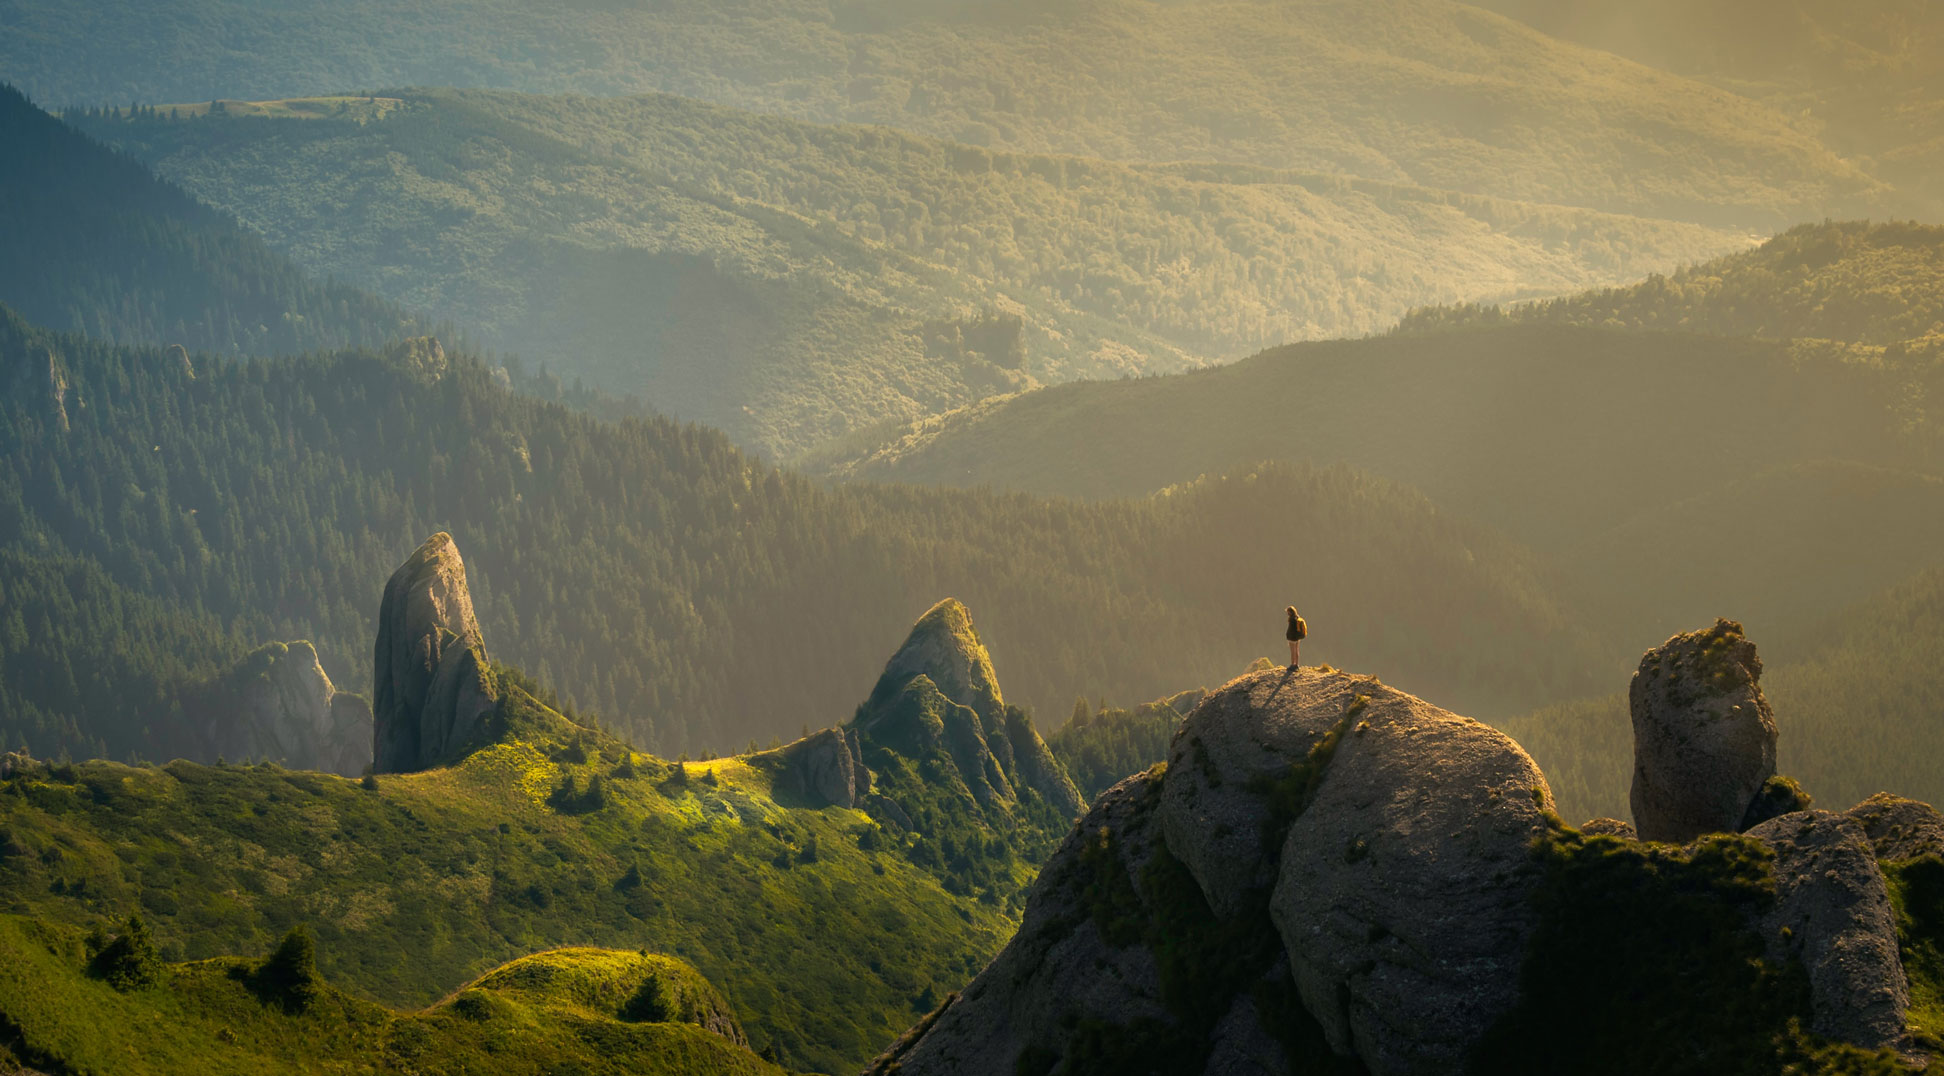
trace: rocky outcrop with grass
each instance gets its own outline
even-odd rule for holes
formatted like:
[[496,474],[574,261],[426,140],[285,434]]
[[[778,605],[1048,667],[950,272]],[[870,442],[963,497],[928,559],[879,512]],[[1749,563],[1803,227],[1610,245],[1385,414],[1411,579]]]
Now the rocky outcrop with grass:
[[378,772],[411,772],[441,765],[458,757],[477,732],[479,723],[496,705],[485,647],[472,607],[463,562],[451,535],[441,532],[427,539],[393,574],[384,589],[374,654],[374,769]]
[[838,728],[819,731],[780,748],[751,755],[751,765],[769,769],[773,775],[772,791],[781,803],[813,807],[854,807],[870,790],[870,774],[862,760],[857,734]]
[[[1207,695],[1180,726],[1166,763],[1107,790],[1040,872],[1017,936],[985,971],[897,1042],[868,1070],[877,1076],[999,1072],[1044,1076],[1108,1072],[1328,1074],[1378,1076],[1656,1072],[1697,1076],[1903,1072],[1941,1044],[1929,1037],[1944,1014],[1944,818],[1925,804],[1879,795],[1845,814],[1807,810],[1807,793],[1773,772],[1774,720],[1759,692],[1754,648],[1726,621],[1657,650],[1636,679],[1636,720],[1645,715],[1646,830],[1694,829],[1688,842],[1642,841],[1626,821],[1601,818],[1575,830],[1554,813],[1546,779],[1521,747],[1495,730],[1367,678],[1323,668],[1255,670]],[[1678,772],[1699,787],[1675,790],[1664,782]]]
[[1538,879],[1528,847],[1543,828],[1549,794],[1539,770],[1516,744],[1495,731],[1365,677],[1327,670],[1277,668],[1247,675],[1208,695],[1182,725],[1166,767],[1131,779],[1105,793],[1043,870],[1014,943],[958,997],[878,1062],[882,1073],[1156,1071],[1288,1071],[1341,1057],[1379,1073],[1448,1073],[1516,999],[1518,960],[1533,913],[1527,897]]
[[269,644],[249,653],[225,674],[185,692],[182,701],[186,739],[177,745],[179,755],[202,760],[271,760],[289,767],[356,776],[372,762],[373,718],[369,704],[360,696],[337,690],[323,668],[313,644],[302,641]]
[[1630,685],[1629,700],[1635,740],[1635,768],[1629,804],[1641,839],[1682,843],[1708,833],[1740,831],[1766,781],[1775,776],[1777,732],[1773,713],[1758,684],[1763,665],[1739,624],[1719,619],[1711,629],[1676,636],[1644,655]]
[[1027,788],[1065,818],[1076,816],[1084,805],[1078,791],[1025,714],[1005,704],[992,663],[964,604],[949,598],[938,602],[915,623],[902,646],[895,652],[850,727],[866,745],[884,746],[906,759],[921,760],[938,751],[949,757],[954,775],[981,805],[1010,804]]

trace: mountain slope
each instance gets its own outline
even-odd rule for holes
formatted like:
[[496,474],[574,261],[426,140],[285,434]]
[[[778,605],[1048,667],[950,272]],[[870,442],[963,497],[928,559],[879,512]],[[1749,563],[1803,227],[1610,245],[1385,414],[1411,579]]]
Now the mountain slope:
[[246,222],[303,264],[461,323],[492,343],[725,430],[743,444],[784,455],[884,417],[916,417],[1033,383],[1171,371],[1292,339],[1375,332],[1416,304],[1545,295],[1629,279],[1740,246],[1736,232],[1329,176],[1218,166],[1133,167],[1097,160],[1014,154],[869,128],[818,126],[661,95],[620,100],[449,91],[396,91],[380,114],[282,119],[194,108],[76,120]]
[[1756,248],[1632,285],[1504,308],[1459,307],[1415,311],[1401,322],[1400,333],[1509,321],[1648,329],[1783,339],[1829,340],[1855,346],[1855,355],[1895,362],[1935,360],[1944,343],[1944,228],[1910,223],[1828,222],[1798,226]]
[[623,1072],[676,1076],[702,1072],[753,1075],[781,1073],[746,1049],[729,1013],[734,1038],[704,1028],[685,1011],[660,1011],[660,1000],[696,1002],[718,1020],[727,1008],[707,983],[681,961],[587,948],[560,950],[515,961],[483,976],[462,993],[422,1012],[397,1012],[310,980],[302,1008],[288,1006],[257,981],[265,962],[220,958],[151,969],[152,982],[122,990],[89,973],[98,959],[81,931],[14,917],[0,918],[0,1010],[11,1040],[0,1047],[0,1065],[69,1072],[258,1074],[399,1070],[451,1075],[486,1068],[504,1073]]
[[1345,463],[1409,483],[1445,509],[1491,523],[1556,561],[1569,592],[1630,647],[1662,640],[1694,613],[1744,615],[1757,633],[1791,632],[1826,609],[1830,594],[1847,601],[1937,562],[1930,530],[1940,441],[1923,395],[1944,365],[1845,361],[1842,347],[1533,325],[1301,345],[1181,377],[1055,387],[981,405],[891,432],[898,436],[840,463],[811,460],[811,469],[845,477],[1015,489],[1072,496],[1127,495],[1263,459]]
[[0,300],[37,322],[113,342],[182,345],[188,350],[240,354],[286,353],[311,348],[378,345],[412,328],[412,320],[398,309],[347,286],[317,283],[232,220],[155,177],[140,164],[95,142],[39,109],[15,89],[0,83],[0,206],[0,232],[9,238],[0,249]]
[[1443,0],[1385,0],[1381,3],[1087,0],[1028,6],[1011,0],[685,0],[652,6],[595,4],[535,9],[470,0],[361,1],[323,11],[296,1],[182,0],[91,5],[79,12],[50,0],[8,0],[0,68],[41,96],[65,103],[203,101],[215,97],[275,97],[359,87],[446,84],[603,94],[667,91],[805,119],[883,124],[996,148],[1148,161],[1215,160],[1336,173],[1449,189],[1768,229],[1807,216],[1857,212],[1877,184],[1794,126],[1785,113],[1710,87],[1547,38],[1511,20]]
[[[1164,499],[1081,505],[1005,494],[824,486],[750,460],[718,434],[661,420],[609,424],[507,391],[479,362],[420,339],[383,355],[348,353],[245,363],[207,362],[192,381],[159,350],[122,349],[43,332],[0,318],[0,548],[19,550],[24,572],[41,558],[80,558],[117,587],[200,625],[149,638],[111,618],[62,630],[100,632],[101,642],[71,653],[35,646],[32,623],[0,638],[12,663],[43,656],[49,664],[6,685],[50,714],[0,733],[45,755],[99,744],[110,757],[157,756],[154,710],[89,711],[50,686],[122,677],[120,659],[219,670],[261,640],[312,640],[334,685],[364,694],[372,625],[386,569],[433,531],[449,531],[467,552],[476,606],[499,655],[531,669],[645,744],[669,753],[731,747],[850,714],[883,653],[941,593],[986,611],[982,635],[1009,665],[1014,704],[1062,714],[1074,696],[1106,688],[1146,698],[1210,679],[1273,646],[1288,594],[1331,630],[1317,641],[1317,656],[1370,654],[1398,678],[1503,713],[1587,692],[1600,647],[1555,598],[1528,554],[1492,531],[1444,516],[1410,489],[1341,469],[1275,467],[1184,488]],[[1476,620],[1495,625],[1493,636],[1459,653],[1436,644]],[[162,659],[152,648],[196,644]]]

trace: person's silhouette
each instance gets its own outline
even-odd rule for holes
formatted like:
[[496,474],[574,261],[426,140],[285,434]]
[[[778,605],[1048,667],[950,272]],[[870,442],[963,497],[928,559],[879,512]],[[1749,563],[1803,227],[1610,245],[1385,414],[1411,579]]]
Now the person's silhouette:
[[1286,608],[1288,622],[1286,636],[1290,652],[1290,669],[1294,670],[1300,666],[1299,647],[1300,641],[1307,637],[1307,624],[1293,605]]

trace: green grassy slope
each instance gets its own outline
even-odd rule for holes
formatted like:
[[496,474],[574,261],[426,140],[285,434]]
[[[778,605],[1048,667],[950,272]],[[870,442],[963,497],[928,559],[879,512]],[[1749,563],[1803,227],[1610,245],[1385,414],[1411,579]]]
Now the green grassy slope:
[[1794,126],[1787,112],[1541,36],[1513,21],[1445,0],[1286,4],[1260,0],[1188,4],[1111,0],[1029,5],[1010,0],[683,0],[654,6],[590,4],[534,9],[465,0],[362,1],[322,11],[296,1],[174,0],[162,5],[105,3],[78,10],[46,0],[14,0],[0,70],[58,103],[197,101],[219,96],[259,98],[377,86],[448,84],[607,94],[662,90],[805,119],[883,124],[997,148],[1139,160],[1219,160],[1338,173],[1525,199],[1766,227],[1836,212],[1875,191],[1872,180]]
[[[451,769],[380,777],[374,789],[353,780],[262,766],[134,768],[104,762],[32,768],[0,785],[0,910],[76,926],[141,913],[166,957],[177,960],[264,952],[293,924],[309,923],[325,978],[361,995],[411,1007],[431,1003],[507,959],[567,944],[638,948],[680,956],[721,986],[759,1046],[773,1046],[792,1064],[835,1072],[853,1068],[984,963],[1012,928],[1004,900],[952,896],[898,844],[861,849],[860,835],[878,828],[861,811],[780,808],[770,796],[768,772],[735,759],[686,764],[682,770],[549,718],[516,722],[512,734]],[[947,826],[917,840],[965,839]]]
[[[1934,761],[1944,749],[1944,687],[1936,672],[1944,662],[1944,573],[1929,571],[1850,608],[1831,606],[1816,637],[1766,649],[1762,686],[1775,711],[1779,734],[1779,771],[1798,778],[1821,806],[1842,810],[1881,790],[1931,802],[1944,802],[1944,782]],[[1627,797],[1632,771],[1632,736],[1622,676],[1616,673],[1612,681],[1620,694],[1559,705],[1496,722],[1531,752],[1545,771],[1566,816],[1579,819],[1603,815],[1628,818]]]
[[61,1073],[208,1074],[416,1072],[432,1075],[490,1071],[537,1076],[562,1072],[680,1076],[781,1073],[748,1050],[675,1015],[630,1011],[633,997],[653,997],[658,986],[699,978],[681,962],[627,952],[573,948],[527,957],[495,970],[455,997],[423,1011],[399,1012],[324,985],[302,1012],[290,1012],[252,988],[255,960],[218,958],[163,967],[151,985],[124,992],[86,974],[90,959],[80,929],[9,916],[0,918],[0,1015],[8,1041],[0,1045],[0,1067],[12,1062]]
[[38,108],[14,88],[0,85],[0,236],[0,300],[43,324],[123,343],[180,344],[189,349],[239,354],[285,353],[318,347],[376,346],[414,327],[401,310],[345,285],[317,283],[234,221],[155,177],[142,164],[97,143]]
[[1851,345],[1854,356],[1898,363],[1933,361],[1944,347],[1944,228],[1911,223],[1850,222],[1801,225],[1755,248],[1626,287],[1597,291],[1505,309],[1469,307],[1415,311],[1400,324],[1399,331],[1418,331],[1510,321],[1651,329],[1784,339],[1829,340]]
[[786,453],[888,416],[911,418],[1033,383],[1167,371],[1293,339],[1378,331],[1415,304],[1550,294],[1629,279],[1739,246],[1738,233],[1332,176],[1218,166],[1135,167],[1098,160],[1018,154],[859,127],[823,127],[660,95],[620,100],[412,90],[375,122],[364,116],[270,119],[236,110],[214,118],[76,117],[87,130],[128,149],[201,197],[241,218],[302,263],[463,324],[497,346],[645,397],[664,411],[718,426],[745,445]]
[[[1110,690],[1140,698],[1215,680],[1272,645],[1291,596],[1329,627],[1317,656],[1385,670],[1387,678],[1485,712],[1512,712],[1591,690],[1600,652],[1525,552],[1489,530],[1449,518],[1408,488],[1339,469],[1275,467],[1145,501],[1078,504],[1013,495],[856,486],[832,489],[750,461],[717,434],[664,421],[609,424],[506,391],[477,361],[418,345],[383,356],[351,354],[206,366],[190,381],[158,351],[113,348],[0,319],[0,543],[36,604],[5,611],[0,692],[40,706],[41,716],[0,729],[7,747],[159,757],[143,727],[166,713],[93,710],[60,685],[125,678],[124,652],[137,667],[221,667],[262,639],[312,639],[340,688],[367,691],[373,616],[388,571],[430,532],[451,531],[463,551],[490,645],[664,754],[728,748],[845,717],[913,617],[947,594],[971,604],[1021,706],[1061,715],[1076,695]],[[44,564],[88,563],[105,581],[65,598]],[[49,628],[27,614],[44,606],[48,626],[100,636],[74,651],[35,643]],[[1443,645],[1465,623],[1493,624],[1491,638],[1459,652]],[[135,599],[159,604],[132,622],[115,613]],[[166,614],[191,620],[168,630],[143,626]],[[221,652],[149,653],[183,642]]]

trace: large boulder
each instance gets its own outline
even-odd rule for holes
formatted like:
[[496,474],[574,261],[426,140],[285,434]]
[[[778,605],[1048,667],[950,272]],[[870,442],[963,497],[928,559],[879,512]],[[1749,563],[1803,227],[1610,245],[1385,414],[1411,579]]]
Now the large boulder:
[[1930,804],[1886,793],[1878,793],[1846,812],[1846,816],[1860,826],[1872,844],[1875,857],[1881,861],[1903,861],[1926,855],[1944,855],[1944,817]]
[[778,749],[754,756],[753,762],[771,767],[774,771],[773,790],[780,802],[795,803],[813,807],[855,807],[869,791],[871,779],[859,753],[859,744],[856,734],[832,727],[810,735]]
[[1629,698],[1635,742],[1635,769],[1630,798],[1636,827],[1642,840],[1684,843],[1706,833],[1738,831],[1765,782],[1775,775],[1777,731],[1772,712],[1758,685],[1762,666],[1755,648],[1735,622],[1720,620],[1709,630],[1678,635],[1644,655],[1630,685]]
[[1862,825],[1848,817],[1825,811],[1803,811],[1775,818],[1747,832],[1774,850],[1775,902],[1761,923],[1775,957],[1799,960],[1808,973],[1812,996],[1812,1030],[1820,1035],[1873,1049],[1897,1047],[1904,1034],[1909,991],[1899,952],[1896,919],[1872,844]]
[[1549,823],[1550,790],[1538,766],[1518,745],[1498,731],[1367,679],[1358,679],[1350,706],[1326,695],[1298,726],[1314,727],[1341,713],[1341,735],[1281,846],[1279,875],[1269,906],[1305,1005],[1336,1052],[1358,1057],[1374,1076],[1459,1072],[1487,1030],[1516,1004],[1520,969],[1536,914],[1529,896],[1539,879],[1530,849]]
[[355,777],[371,762],[372,722],[369,706],[359,697],[336,690],[310,641],[274,642],[257,648],[220,676],[185,690],[181,698],[184,720],[164,747],[183,756],[208,761],[221,757],[233,760],[267,759],[289,766]]
[[963,990],[879,1057],[867,1071],[870,1076],[1009,1073],[1029,1070],[1023,1057],[1043,1062],[1032,1071],[1053,1071],[1079,1027],[1167,1026],[1173,1019],[1162,1001],[1158,963],[1140,935],[1146,909],[1137,903],[1122,907],[1102,894],[1119,893],[1138,903],[1142,875],[1160,845],[1153,819],[1160,780],[1143,773],[1101,794],[1087,815],[1043,867],[1030,892],[1020,928],[1006,948]]
[[1235,915],[1253,898],[1263,897],[1274,883],[1281,833],[1270,833],[1270,792],[1338,725],[1357,696],[1373,687],[1373,680],[1344,673],[1276,666],[1264,672],[1245,674],[1207,695],[1191,712],[1174,736],[1162,792],[1161,819],[1170,849],[1195,877],[1211,909],[1220,917]]
[[489,662],[470,599],[463,561],[450,535],[441,531],[428,539],[391,575],[382,598],[374,657],[374,769],[378,772],[410,772],[444,764],[457,758],[476,734],[481,719],[491,713],[497,702],[488,675]]

